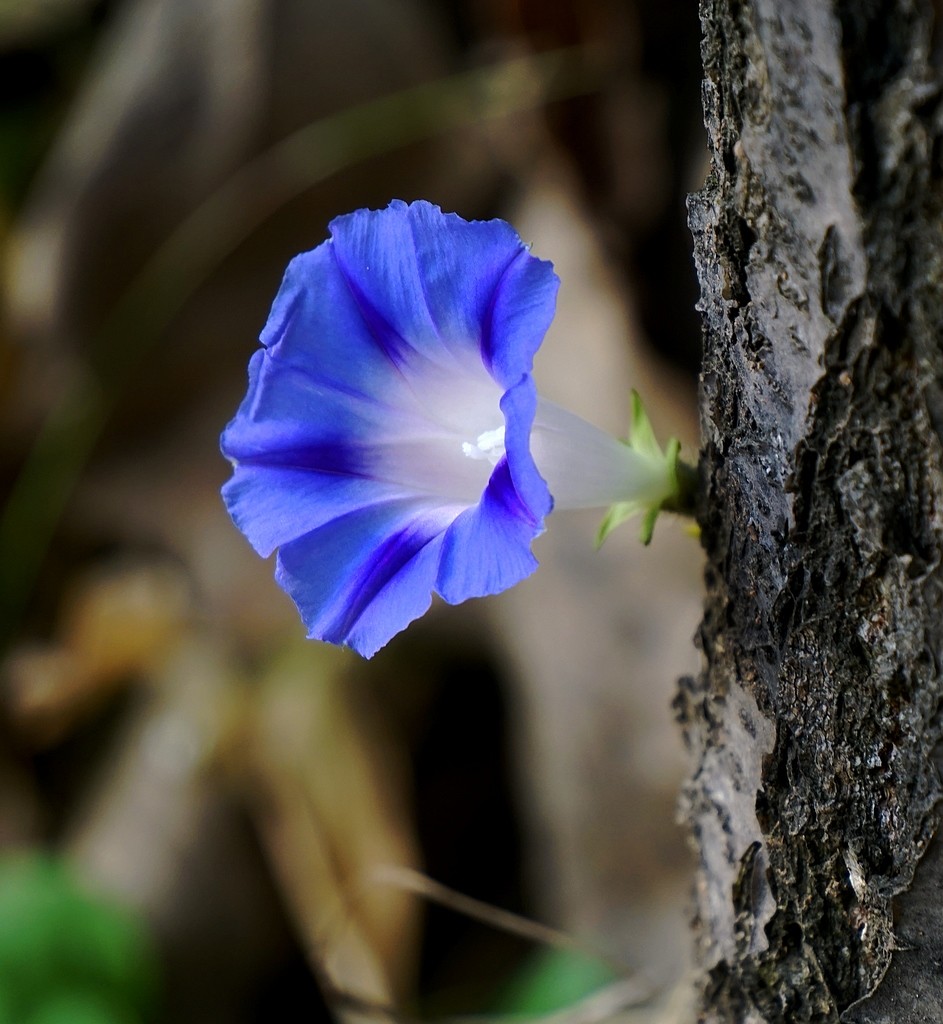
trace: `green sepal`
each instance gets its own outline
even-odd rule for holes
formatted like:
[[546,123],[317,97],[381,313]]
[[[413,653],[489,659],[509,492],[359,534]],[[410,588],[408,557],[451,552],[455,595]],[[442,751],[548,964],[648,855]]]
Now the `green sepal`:
[[639,514],[643,516],[640,528],[639,539],[646,546],[650,543],[658,515],[666,505],[675,511],[687,511],[688,495],[683,494],[679,474],[679,463],[680,443],[677,438],[670,438],[664,451],[658,443],[653,429],[638,392],[633,389],[631,393],[631,432],[629,438],[622,442],[641,455],[665,462],[669,487],[665,495],[656,501],[642,499],[614,504],[610,507],[597,532],[596,547],[600,547],[611,532],[625,521]]
[[[654,525],[654,520],[651,516],[648,502],[638,501],[613,504],[608,510],[598,529],[595,542],[596,547],[599,548],[612,531],[626,521],[641,513],[645,513],[640,534],[640,538],[644,544],[649,543]],[[647,529],[650,517],[651,519],[650,528]]]
[[629,437],[624,443],[640,454],[660,459],[663,458],[663,453],[655,435],[651,422],[644,408],[640,395],[636,390],[632,388],[631,395],[631,424]]

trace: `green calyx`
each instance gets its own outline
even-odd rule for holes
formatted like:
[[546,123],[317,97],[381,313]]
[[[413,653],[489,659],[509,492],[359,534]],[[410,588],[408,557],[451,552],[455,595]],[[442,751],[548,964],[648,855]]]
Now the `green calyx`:
[[643,544],[649,545],[659,512],[668,511],[693,517],[697,478],[696,470],[679,459],[680,443],[677,438],[670,438],[664,450],[660,447],[638,392],[633,389],[631,396],[631,427],[629,437],[621,443],[647,459],[663,464],[665,473],[665,488],[659,495],[613,504],[609,509],[598,530],[596,542],[597,549],[615,528],[636,515],[642,515],[639,537]]

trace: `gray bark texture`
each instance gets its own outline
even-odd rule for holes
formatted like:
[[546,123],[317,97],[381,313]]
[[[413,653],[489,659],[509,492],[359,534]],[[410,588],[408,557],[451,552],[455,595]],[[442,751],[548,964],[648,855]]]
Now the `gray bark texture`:
[[922,0],[701,0],[705,116],[711,152],[709,180],[689,202],[705,329],[702,387],[701,527],[707,555],[707,604],[700,634],[705,666],[699,678],[683,680],[676,706],[695,765],[683,800],[699,859],[695,920],[701,976],[702,1022],[845,1022],[849,1024],[943,1022],[943,842],[935,841],[941,792],[938,764],[943,686],[943,148],[940,84],[931,65],[932,13]]

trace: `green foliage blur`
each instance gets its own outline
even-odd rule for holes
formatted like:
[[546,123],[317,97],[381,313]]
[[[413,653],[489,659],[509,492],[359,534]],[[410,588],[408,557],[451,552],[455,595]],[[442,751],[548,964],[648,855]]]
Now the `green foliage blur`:
[[129,910],[88,893],[62,862],[45,855],[9,855],[0,860],[0,1024],[139,1024],[152,1018],[158,988],[156,955],[144,926]]
[[495,1007],[500,1013],[527,1016],[551,1014],[568,1008],[618,978],[611,967],[596,957],[574,950],[549,947],[537,950],[523,962],[499,994]]

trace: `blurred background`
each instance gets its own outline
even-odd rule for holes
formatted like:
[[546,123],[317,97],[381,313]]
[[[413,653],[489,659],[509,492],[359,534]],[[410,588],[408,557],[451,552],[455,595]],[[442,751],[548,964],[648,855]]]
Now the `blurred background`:
[[26,0],[0,3],[0,230],[3,283],[0,373],[0,1023],[77,1024],[422,1019],[559,1011],[568,1019],[683,1020],[675,987],[687,968],[690,866],[674,807],[686,765],[670,707],[679,676],[696,670],[701,562],[698,545],[677,521],[661,520],[648,550],[627,525],[594,551],[598,513],[557,513],[536,545],[540,571],[507,594],[451,609],[441,603],[369,663],[308,641],[290,602],[229,520],[218,496],[228,472],[217,439],[245,391],[247,363],[289,257],[322,241],[335,214],[422,197],[469,218],[505,217],[563,279],[557,317],[537,362],[542,393],[618,435],[627,429],[629,388],[639,388],[661,438],[678,435],[696,458],[695,385],[700,339],[684,199],[705,173],[696,6],[683,0]]

